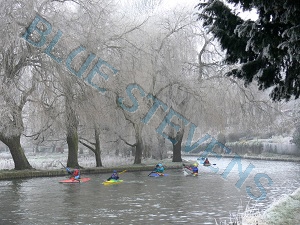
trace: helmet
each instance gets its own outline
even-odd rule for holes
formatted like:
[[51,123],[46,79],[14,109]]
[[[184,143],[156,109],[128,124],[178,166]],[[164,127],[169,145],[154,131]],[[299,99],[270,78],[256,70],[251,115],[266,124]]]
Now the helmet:
[[113,173],[116,173],[118,171],[114,170],[113,169]]
[[198,165],[198,163],[194,163],[193,166],[197,167]]
[[160,163],[160,164],[157,165],[160,167],[164,166]]

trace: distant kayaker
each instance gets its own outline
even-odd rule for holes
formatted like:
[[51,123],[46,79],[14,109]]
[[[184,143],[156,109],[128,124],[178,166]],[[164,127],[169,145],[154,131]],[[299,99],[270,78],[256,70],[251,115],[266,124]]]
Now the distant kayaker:
[[112,180],[110,179],[116,180],[120,179],[119,178],[118,174],[116,170],[113,170],[113,175],[112,173],[111,177],[108,178],[107,181]]
[[70,179],[74,179],[79,180],[80,178],[80,170],[77,168],[76,168],[73,170],[72,170],[68,167],[66,167],[66,171],[71,175]]
[[209,160],[208,159],[207,157],[204,162],[204,164],[210,164]]

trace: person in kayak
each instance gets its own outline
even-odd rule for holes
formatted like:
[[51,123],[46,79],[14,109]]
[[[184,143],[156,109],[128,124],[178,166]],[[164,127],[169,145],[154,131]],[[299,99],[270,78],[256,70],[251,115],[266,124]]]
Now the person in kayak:
[[210,164],[209,160],[208,159],[207,157],[204,162],[204,164]]
[[108,178],[107,181],[110,181],[111,179],[116,180],[120,179],[119,178],[118,174],[116,170],[113,170],[113,175],[112,173],[111,177]]
[[151,173],[147,175],[150,176],[152,175],[150,174],[158,174],[159,176],[163,176],[164,174],[163,175],[164,171],[164,168],[162,164],[160,163],[161,164],[157,164],[155,168],[154,167],[153,171],[149,172]]
[[193,175],[196,176],[198,175],[198,163],[194,163],[191,168],[192,172]]
[[66,167],[66,171],[69,172],[67,173],[71,175],[70,179],[72,179],[79,180],[80,178],[80,171],[77,167],[73,170],[72,170],[68,167]]
[[183,170],[192,175],[197,176],[198,174],[198,163],[195,163],[190,166],[183,164]]
[[162,164],[160,163],[158,164],[157,164],[154,170],[155,173],[162,174],[164,173],[164,168]]

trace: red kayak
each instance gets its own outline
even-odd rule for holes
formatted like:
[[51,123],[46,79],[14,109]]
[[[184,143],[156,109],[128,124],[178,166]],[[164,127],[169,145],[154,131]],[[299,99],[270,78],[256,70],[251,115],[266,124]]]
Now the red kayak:
[[59,181],[59,183],[76,183],[87,182],[91,179],[89,178],[81,178],[78,180],[74,179],[70,179],[64,180]]

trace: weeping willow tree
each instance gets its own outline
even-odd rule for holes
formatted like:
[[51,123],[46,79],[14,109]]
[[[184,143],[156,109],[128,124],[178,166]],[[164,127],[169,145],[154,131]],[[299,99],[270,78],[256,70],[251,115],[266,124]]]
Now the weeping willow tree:
[[38,51],[34,51],[32,47],[24,42],[19,36],[23,29],[23,27],[19,24],[22,23],[22,18],[26,23],[27,18],[25,13],[26,11],[30,12],[31,10],[25,4],[18,1],[0,1],[1,5],[0,14],[2,15],[0,19],[0,26],[2,31],[0,41],[0,125],[0,140],[9,147],[15,166],[15,170],[32,169],[32,168],[27,159],[21,144],[21,137],[24,131],[24,109],[31,97],[32,93],[36,91],[37,76],[34,72],[36,68],[41,66],[42,62]]

